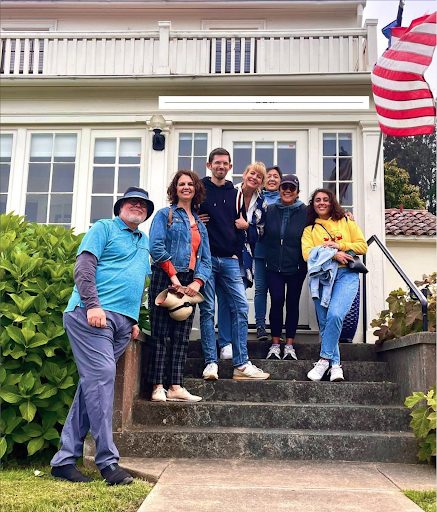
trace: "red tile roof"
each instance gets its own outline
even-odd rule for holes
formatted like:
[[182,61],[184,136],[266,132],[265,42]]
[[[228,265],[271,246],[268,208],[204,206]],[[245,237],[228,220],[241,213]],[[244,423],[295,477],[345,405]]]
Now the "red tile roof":
[[436,236],[436,216],[426,210],[396,209],[385,209],[385,227],[386,235],[397,236]]

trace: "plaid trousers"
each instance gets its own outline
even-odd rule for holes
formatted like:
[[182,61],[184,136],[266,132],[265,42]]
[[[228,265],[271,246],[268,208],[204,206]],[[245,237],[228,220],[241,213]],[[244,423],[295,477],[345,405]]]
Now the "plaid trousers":
[[[155,305],[156,296],[171,284],[169,277],[161,268],[153,265],[148,298],[149,302],[151,331],[152,353],[150,358],[149,381],[154,384],[183,385],[183,375],[188,352],[189,337],[191,332],[195,308],[194,304],[192,314],[184,321],[176,321],[171,318],[166,308]],[[184,287],[193,281],[193,271],[177,273],[179,280]]]

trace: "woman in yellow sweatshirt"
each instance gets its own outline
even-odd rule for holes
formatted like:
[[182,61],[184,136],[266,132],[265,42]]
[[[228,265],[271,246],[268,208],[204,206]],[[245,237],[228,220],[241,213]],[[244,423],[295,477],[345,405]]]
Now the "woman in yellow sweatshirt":
[[367,253],[367,244],[360,228],[355,222],[345,217],[345,212],[332,192],[327,189],[317,189],[313,194],[308,205],[308,225],[305,229],[302,238],[302,253],[305,261],[310,260],[312,249],[323,247],[329,248],[333,252],[332,259],[336,262],[333,266],[336,270],[328,307],[322,306],[321,299],[314,299],[321,337],[321,345],[320,358],[313,368],[307,375],[310,380],[320,381],[331,364],[330,375],[330,381],[339,381],[344,380],[343,371],[340,364],[339,337],[342,329],[343,320],[348,312],[357,293],[359,284],[359,275],[347,268],[347,262],[353,258],[347,251],[360,255]]

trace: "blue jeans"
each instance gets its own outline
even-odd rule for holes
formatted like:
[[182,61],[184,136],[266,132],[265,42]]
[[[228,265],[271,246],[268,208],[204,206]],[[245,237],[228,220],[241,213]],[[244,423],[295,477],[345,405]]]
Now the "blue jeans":
[[268,289],[267,282],[266,259],[262,258],[255,258],[254,271],[255,290],[254,299],[255,315],[256,327],[265,327],[267,300],[267,293]]
[[315,299],[314,301],[319,324],[321,340],[321,346],[320,357],[330,360],[332,364],[340,364],[339,339],[344,319],[350,309],[358,290],[359,282],[359,277],[358,273],[353,272],[346,268],[341,267],[338,270],[334,283],[328,308],[321,306],[320,299]]
[[206,364],[218,362],[217,347],[214,328],[215,300],[216,292],[219,299],[225,301],[230,310],[231,335],[233,350],[233,366],[241,366],[248,361],[247,343],[248,321],[248,305],[238,259],[212,256],[212,276],[205,284],[203,289],[204,301],[199,304],[200,314],[200,324],[202,348]]

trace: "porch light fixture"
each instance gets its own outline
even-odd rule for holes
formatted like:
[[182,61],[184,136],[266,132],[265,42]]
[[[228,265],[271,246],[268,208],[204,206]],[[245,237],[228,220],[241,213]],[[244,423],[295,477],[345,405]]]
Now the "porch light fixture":
[[153,150],[158,151],[163,151],[165,148],[165,135],[161,133],[166,126],[166,122],[164,118],[161,114],[154,114],[149,121],[149,125],[154,133],[152,140],[152,146]]

